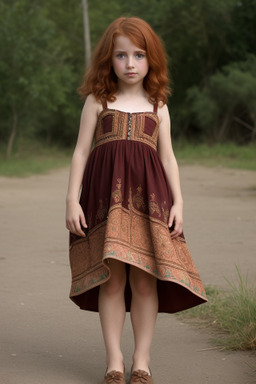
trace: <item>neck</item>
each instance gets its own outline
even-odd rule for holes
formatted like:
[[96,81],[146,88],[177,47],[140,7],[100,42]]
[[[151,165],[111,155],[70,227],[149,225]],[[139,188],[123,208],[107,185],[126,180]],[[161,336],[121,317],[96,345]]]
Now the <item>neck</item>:
[[134,84],[128,85],[120,81],[118,83],[118,93],[123,96],[127,94],[129,94],[129,96],[143,96],[145,95],[145,91],[143,87],[143,82],[136,84]]

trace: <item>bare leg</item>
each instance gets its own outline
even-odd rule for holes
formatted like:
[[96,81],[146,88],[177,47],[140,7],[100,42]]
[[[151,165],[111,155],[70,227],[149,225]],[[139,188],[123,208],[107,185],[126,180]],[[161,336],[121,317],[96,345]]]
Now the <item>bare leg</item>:
[[134,333],[135,347],[133,358],[133,371],[140,369],[150,373],[149,369],[150,359],[150,351],[158,310],[158,298],[156,284],[156,278],[141,270],[135,267],[131,267],[130,272],[130,283],[132,291],[131,318]]
[[110,260],[109,264],[111,271],[111,278],[105,283],[100,286],[99,301],[99,311],[103,335],[106,351],[106,363],[108,372],[114,370],[122,372],[124,371],[123,356],[121,350],[121,337],[126,314],[124,296],[124,290],[126,282],[126,275],[125,264],[116,260]]

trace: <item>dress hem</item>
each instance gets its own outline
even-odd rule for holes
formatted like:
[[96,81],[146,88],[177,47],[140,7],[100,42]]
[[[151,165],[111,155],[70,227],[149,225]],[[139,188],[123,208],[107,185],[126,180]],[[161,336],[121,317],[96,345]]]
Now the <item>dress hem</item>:
[[108,281],[111,277],[111,269],[107,266],[106,262],[110,259],[115,260],[122,262],[127,265],[131,265],[134,266],[156,278],[157,280],[162,281],[168,283],[176,284],[189,291],[194,295],[203,300],[203,302],[208,302],[207,298],[204,296],[194,291],[188,286],[172,279],[169,280],[162,277],[162,278],[158,276],[152,272],[140,266],[135,262],[129,261],[125,261],[121,258],[116,257],[112,256],[108,256],[104,258],[102,262],[104,265],[108,270],[108,274],[105,279],[101,279],[101,282],[96,282],[98,283],[93,284],[87,289],[82,290],[77,293],[70,293],[70,299],[72,300],[73,297],[77,297],[85,293],[90,291],[92,289],[98,287]]

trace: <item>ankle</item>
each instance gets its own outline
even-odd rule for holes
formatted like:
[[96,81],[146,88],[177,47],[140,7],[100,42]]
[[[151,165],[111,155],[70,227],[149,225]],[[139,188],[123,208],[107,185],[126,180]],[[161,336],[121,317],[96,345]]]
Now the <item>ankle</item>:
[[141,356],[134,356],[133,359],[132,372],[135,371],[142,370],[146,372],[150,375],[151,375],[150,369],[149,367],[150,363],[150,359],[149,357]]
[[107,361],[107,373],[112,371],[116,371],[124,373],[125,371],[125,365],[124,367],[123,357],[118,357],[120,358],[108,358]]

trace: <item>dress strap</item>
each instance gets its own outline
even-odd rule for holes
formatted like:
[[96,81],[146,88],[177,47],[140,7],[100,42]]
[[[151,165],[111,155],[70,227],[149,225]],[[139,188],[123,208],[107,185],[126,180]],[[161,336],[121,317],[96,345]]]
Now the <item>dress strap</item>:
[[101,101],[103,109],[107,109],[107,101],[104,97],[104,99],[101,99]]
[[153,109],[154,113],[157,113],[158,108],[158,104],[157,101],[154,105],[154,111]]

